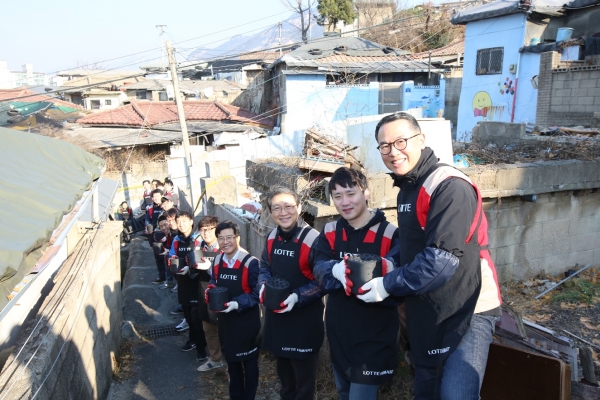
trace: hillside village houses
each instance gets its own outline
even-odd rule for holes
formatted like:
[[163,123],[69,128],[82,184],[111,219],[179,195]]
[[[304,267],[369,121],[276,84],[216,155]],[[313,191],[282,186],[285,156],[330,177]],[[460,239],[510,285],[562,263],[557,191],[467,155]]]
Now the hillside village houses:
[[[526,280],[532,285],[517,285],[528,299],[553,287],[567,270],[600,264],[600,128],[600,0],[503,0],[448,3],[445,7],[457,10],[450,21],[464,29],[464,36],[429,51],[415,53],[362,38],[359,30],[370,24],[385,24],[399,17],[391,1],[377,0],[370,16],[360,10],[366,1],[355,1],[360,16],[353,23],[332,28],[305,43],[223,57],[208,57],[177,63],[178,94],[164,60],[129,71],[75,69],[62,71],[50,79],[25,63],[22,71],[9,70],[6,62],[0,61],[0,83],[15,85],[0,88],[0,130],[9,153],[5,161],[16,168],[2,189],[15,208],[14,221],[31,213],[40,224],[25,224],[30,242],[16,241],[18,273],[0,283],[2,291],[0,323],[0,394],[24,397],[38,388],[50,398],[106,398],[117,367],[137,372],[134,380],[126,378],[117,386],[129,395],[142,385],[154,394],[171,390],[197,391],[228,384],[224,373],[199,385],[179,386],[181,381],[198,381],[197,367],[178,371],[177,379],[157,380],[154,367],[167,359],[176,364],[192,353],[183,353],[172,311],[177,296],[150,283],[155,277],[154,261],[142,233],[127,245],[122,223],[108,220],[119,217],[115,206],[126,200],[136,217],[143,217],[143,180],[170,178],[179,192],[180,210],[231,220],[240,226],[240,246],[258,256],[274,226],[269,207],[261,208],[261,194],[276,185],[284,185],[302,195],[302,219],[318,230],[339,217],[328,189],[331,174],[342,165],[363,170],[369,182],[368,208],[380,209],[389,221],[397,221],[397,191],[373,139],[376,124],[386,114],[403,110],[417,117],[427,144],[444,164],[453,164],[456,153],[476,148],[498,155],[493,164],[469,166],[461,170],[477,187],[489,234],[488,250],[496,266],[499,281]],[[582,358],[600,327],[579,319],[583,307],[573,305],[575,325],[590,332],[581,343],[540,325],[548,321],[534,306],[529,316],[534,322],[506,310],[497,327],[481,398],[506,398],[525,387],[523,398],[600,398],[576,394],[582,384]],[[576,126],[588,136],[555,137],[524,133],[531,131],[553,134],[560,126]],[[130,365],[118,354],[122,339],[131,339]],[[32,324],[31,315],[40,315],[39,321],[57,321],[53,328]],[[529,145],[531,157],[507,159]],[[30,203],[21,201],[22,194],[41,190],[40,196],[29,196]],[[575,150],[588,151],[579,159],[570,159]],[[183,118],[191,146],[184,145]],[[598,305],[587,307],[593,320]],[[260,363],[273,363],[269,357],[261,357]],[[585,140],[585,149],[574,147]]]
[[[466,24],[463,78],[458,115],[457,140],[471,141],[473,127],[480,121],[494,121],[529,124],[531,128],[536,124],[544,126],[562,124],[589,126],[595,113],[600,111],[600,90],[596,81],[600,76],[598,57],[600,53],[600,0],[573,0],[569,2],[549,0],[501,0],[458,11],[452,18],[452,24]],[[550,52],[556,52],[558,58],[554,59]]]

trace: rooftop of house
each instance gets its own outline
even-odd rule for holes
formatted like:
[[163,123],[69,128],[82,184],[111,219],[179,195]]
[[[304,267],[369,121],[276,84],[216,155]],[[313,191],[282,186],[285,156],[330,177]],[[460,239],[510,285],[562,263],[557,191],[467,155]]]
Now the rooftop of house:
[[[179,81],[179,89],[184,92],[188,91],[192,92],[211,88],[216,91],[235,91],[245,89],[245,86],[241,84],[225,80],[183,80]],[[144,81],[128,84],[121,87],[122,90],[141,90],[160,91],[165,90],[165,88],[172,85],[172,81],[168,80],[153,79],[149,79]]]
[[[256,52],[245,54],[238,56],[238,60],[255,60],[268,61],[268,60],[272,61],[276,60],[281,56],[279,51],[264,51],[260,52]],[[282,55],[290,52],[290,50],[282,50]]]
[[[318,71],[323,71],[357,73],[381,73],[404,72],[422,72],[430,70],[427,62],[409,58],[410,52],[400,49],[395,49],[378,44],[362,38],[350,37],[327,37],[299,47],[275,61],[267,68],[271,69],[281,63],[285,63],[289,67],[304,69],[306,73],[310,73],[311,69]],[[432,69],[433,73],[438,71]]]
[[600,0],[572,0],[568,1],[562,0],[499,0],[490,3],[474,6],[457,12],[452,16],[451,21],[454,24],[465,24],[469,22],[497,17],[519,13],[535,13],[558,17],[563,15],[568,9],[577,9],[595,5],[600,5]]
[[48,102],[53,103],[58,106],[63,106],[75,109],[83,110],[84,108],[75,104],[44,94],[40,94],[36,93],[31,90],[24,87],[19,88],[9,89],[0,89],[0,102],[10,101],[15,102],[29,102],[33,103],[38,102]]
[[[133,100],[130,104],[111,110],[90,115],[76,121],[82,125],[95,126],[120,126],[124,127],[143,126],[147,127],[179,121],[176,104],[172,102],[137,101]],[[275,121],[270,118],[260,116],[244,109],[215,101],[184,101],[183,105],[186,121],[216,121],[234,123],[240,123],[270,127],[275,126]]]
[[464,47],[465,43],[464,38],[460,40],[455,42],[439,48],[430,51],[426,51],[418,53],[414,53],[406,55],[407,58],[414,60],[424,59],[428,59],[430,52],[432,58],[437,57],[455,56],[459,53],[464,55]]

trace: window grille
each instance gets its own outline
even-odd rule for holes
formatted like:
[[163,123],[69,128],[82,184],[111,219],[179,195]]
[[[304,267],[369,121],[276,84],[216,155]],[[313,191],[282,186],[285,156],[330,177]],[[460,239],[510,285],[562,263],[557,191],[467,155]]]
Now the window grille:
[[481,49],[477,51],[476,70],[476,75],[483,75],[502,74],[503,62],[503,47],[497,47],[493,48]]

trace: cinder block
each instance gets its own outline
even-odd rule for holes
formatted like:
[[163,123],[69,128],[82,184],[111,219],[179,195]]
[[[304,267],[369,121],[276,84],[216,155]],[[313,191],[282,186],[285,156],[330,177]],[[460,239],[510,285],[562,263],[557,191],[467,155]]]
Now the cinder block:
[[556,221],[551,221],[543,222],[542,235],[542,241],[550,241],[554,242],[558,239],[562,239],[568,237],[568,221],[563,221],[560,220]]
[[526,169],[520,168],[516,165],[506,165],[497,170],[497,191],[509,190],[513,190],[523,188],[530,188],[529,177],[526,173]]
[[206,164],[206,172],[208,177],[213,178],[218,178],[225,177],[230,175],[230,166],[228,161],[207,161]]
[[589,251],[576,252],[572,253],[573,261],[575,263],[579,264],[580,266],[583,265],[589,265],[587,264],[595,265],[594,259],[595,257],[595,250],[587,250]]
[[596,249],[600,247],[600,233],[596,232],[591,232],[587,234],[582,234],[575,236],[569,237],[569,244],[572,252],[577,252]]

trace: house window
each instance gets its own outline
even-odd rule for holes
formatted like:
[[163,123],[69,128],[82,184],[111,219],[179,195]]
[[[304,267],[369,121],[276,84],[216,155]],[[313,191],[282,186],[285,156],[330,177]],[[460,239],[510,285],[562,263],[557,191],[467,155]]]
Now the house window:
[[159,101],[168,101],[168,95],[166,91],[160,91],[159,94]]
[[92,100],[90,101],[91,109],[100,109],[100,100]]
[[146,90],[136,90],[136,99],[146,100]]
[[112,101],[108,99],[106,100],[105,101],[105,105],[112,105]]
[[476,75],[484,75],[501,74],[503,65],[503,47],[497,47],[493,48],[481,49],[477,51],[476,70]]

